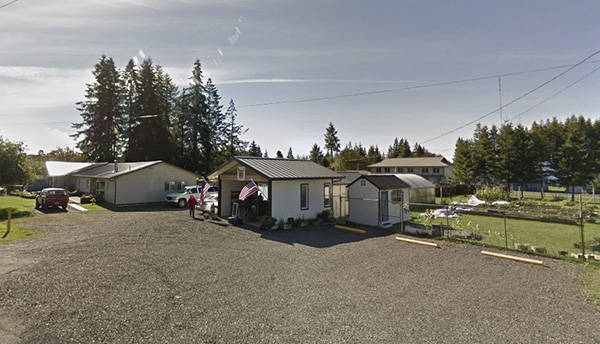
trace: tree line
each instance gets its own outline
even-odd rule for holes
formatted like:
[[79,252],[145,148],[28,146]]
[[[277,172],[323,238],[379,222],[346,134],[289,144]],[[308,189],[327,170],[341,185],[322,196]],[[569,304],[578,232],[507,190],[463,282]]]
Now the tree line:
[[[350,170],[362,170],[367,169],[368,165],[379,162],[386,158],[413,157],[419,157],[436,156],[418,143],[416,143],[411,150],[408,140],[401,138],[395,138],[393,143],[389,147],[386,154],[380,150],[377,145],[370,145],[368,148],[360,143],[355,143],[349,142],[343,147],[342,147],[338,132],[331,121],[325,130],[324,136],[323,149],[318,143],[314,143],[310,151],[308,156],[294,156],[291,146],[288,150],[286,158],[291,159],[304,159],[312,161],[337,171]],[[284,158],[282,151],[277,151],[276,158]]]
[[508,189],[511,184],[521,185],[521,190],[526,183],[541,183],[549,176],[555,177],[562,186],[572,186],[572,198],[574,198],[574,186],[587,186],[600,174],[600,120],[592,121],[581,116],[573,116],[561,122],[555,118],[541,122],[535,122],[529,127],[509,123],[503,124],[500,128],[477,125],[472,138],[468,139],[460,138],[456,142],[454,158],[455,169],[453,178],[455,182],[479,186],[490,186],[501,185]]
[[200,61],[196,59],[191,69],[188,87],[178,87],[160,65],[155,65],[150,58],[144,59],[138,67],[131,58],[123,69],[117,69],[113,58],[102,55],[92,71],[94,81],[86,86],[85,99],[76,105],[83,121],[72,124],[77,133],[72,135],[77,141],[76,146],[90,161],[137,161],[162,160],[202,174],[207,174],[224,161],[235,155],[261,155],[259,146],[254,142],[250,144],[241,138],[247,130],[237,121],[237,112],[234,101],[230,100],[224,112],[217,87],[210,78],[205,78]]

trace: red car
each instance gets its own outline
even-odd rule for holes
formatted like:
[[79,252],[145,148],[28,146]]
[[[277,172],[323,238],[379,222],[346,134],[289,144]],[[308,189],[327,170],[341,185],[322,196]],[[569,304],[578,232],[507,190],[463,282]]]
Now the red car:
[[68,192],[64,189],[58,188],[44,188],[36,197],[36,209],[46,209],[50,207],[61,207],[66,210],[69,200],[69,196]]

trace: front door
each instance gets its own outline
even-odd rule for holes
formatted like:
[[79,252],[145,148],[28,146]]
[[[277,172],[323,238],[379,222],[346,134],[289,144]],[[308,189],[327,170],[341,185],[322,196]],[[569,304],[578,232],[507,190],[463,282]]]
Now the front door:
[[381,191],[380,194],[380,222],[385,222],[389,220],[389,208],[388,195],[389,195],[388,191]]

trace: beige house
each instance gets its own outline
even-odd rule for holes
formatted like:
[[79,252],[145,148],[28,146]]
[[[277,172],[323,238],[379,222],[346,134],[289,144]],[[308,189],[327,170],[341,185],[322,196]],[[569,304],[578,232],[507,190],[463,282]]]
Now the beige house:
[[196,185],[195,173],[159,160],[155,161],[114,163],[90,163],[86,166],[63,162],[48,162],[47,167],[50,177],[51,184],[56,187],[73,187],[82,192],[103,196],[105,202],[117,205],[163,202],[166,194],[175,191],[182,191],[186,185]]
[[440,157],[422,157],[400,158],[389,158],[375,164],[369,165],[368,167],[372,173],[394,173],[409,173],[418,175],[437,185],[450,183],[450,179],[453,173],[454,165],[443,157],[439,156]]
[[[265,215],[269,215],[279,220],[286,221],[290,218],[297,219],[314,219],[325,210],[331,211],[332,205],[332,186],[334,181],[342,177],[338,174],[309,160],[283,159],[238,156],[230,159],[209,175],[209,179],[218,179],[219,191],[219,216],[226,217],[236,217],[250,220]],[[239,200],[240,190],[252,180],[258,187],[257,195],[243,201]]]

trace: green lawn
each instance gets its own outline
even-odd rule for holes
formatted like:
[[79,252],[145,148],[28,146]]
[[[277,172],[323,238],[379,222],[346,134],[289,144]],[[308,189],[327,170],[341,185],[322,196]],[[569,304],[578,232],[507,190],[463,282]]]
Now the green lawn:
[[15,196],[0,196],[0,208],[11,207],[15,209],[26,209],[26,207],[34,207],[35,205],[35,199],[26,199],[21,197]]
[[[545,247],[550,255],[559,256],[559,251],[576,252],[582,252],[574,247],[574,243],[580,242],[580,231],[578,226],[527,220],[507,219],[508,247],[513,249],[515,243],[519,243]],[[504,247],[505,243],[504,226],[502,218],[472,215],[460,215],[459,218],[450,219],[449,223],[451,227],[456,229],[473,231],[482,235],[484,240],[478,242],[490,245]],[[592,239],[600,236],[600,225],[585,223],[584,232],[586,242]],[[419,216],[420,212],[412,212],[413,222],[423,224],[427,222],[424,217]],[[432,224],[446,225],[446,218],[433,219]]]
[[9,233],[6,238],[2,238],[6,232],[7,221],[2,221],[4,222],[0,222],[0,244],[2,244],[10,242],[27,238],[32,238],[37,235],[35,232],[25,229],[19,226],[14,222],[11,225],[11,229]]

